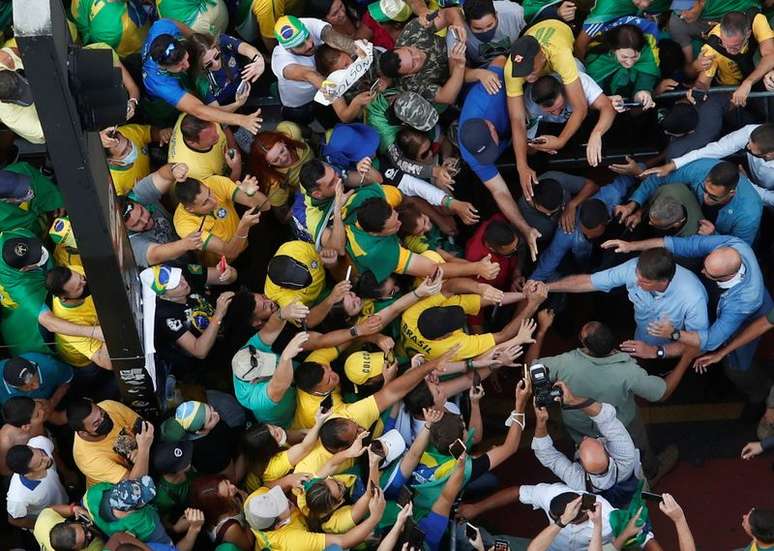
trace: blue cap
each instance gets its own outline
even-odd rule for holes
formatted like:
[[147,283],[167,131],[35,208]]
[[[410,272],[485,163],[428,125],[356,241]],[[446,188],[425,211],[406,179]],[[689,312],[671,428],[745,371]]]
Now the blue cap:
[[8,170],[0,170],[0,199],[19,201],[23,201],[31,199],[32,194],[31,181],[31,177]]
[[486,120],[479,118],[466,120],[460,127],[460,142],[467,150],[476,159],[478,163],[485,165],[490,165],[495,163],[500,154],[499,146],[492,138],[490,130]]
[[673,0],[669,8],[674,11],[685,11],[691,9],[695,4],[697,0]]

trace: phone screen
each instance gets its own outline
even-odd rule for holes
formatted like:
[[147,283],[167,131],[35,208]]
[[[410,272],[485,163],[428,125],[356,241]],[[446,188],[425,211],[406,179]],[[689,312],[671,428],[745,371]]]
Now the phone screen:
[[592,510],[596,501],[596,495],[585,493],[587,494],[583,494],[581,504],[581,511],[587,511]]
[[510,551],[510,548],[509,543],[503,540],[495,540],[494,549],[494,551]]
[[466,523],[465,529],[466,537],[470,540],[475,540],[477,536],[477,531],[475,527],[469,523]]
[[379,440],[374,440],[370,445],[370,449],[376,454],[385,459],[386,455],[382,442]]
[[449,447],[449,452],[456,460],[467,450],[465,446],[461,439],[456,439]]
[[401,507],[405,506],[412,501],[413,497],[412,490],[405,485],[401,487],[397,500],[397,504]]

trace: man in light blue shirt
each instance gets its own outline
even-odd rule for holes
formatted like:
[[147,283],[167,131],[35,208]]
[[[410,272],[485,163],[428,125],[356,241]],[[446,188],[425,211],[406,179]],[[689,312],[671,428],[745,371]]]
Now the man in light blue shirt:
[[626,286],[629,298],[634,307],[636,326],[634,340],[625,341],[621,346],[622,350],[637,357],[660,359],[681,355],[685,346],[680,343],[672,343],[666,338],[649,334],[648,327],[655,322],[669,320],[675,327],[692,331],[706,331],[709,326],[707,307],[707,293],[698,278],[688,270],[676,264],[671,253],[662,247],[644,251],[639,258],[630,260],[616,267],[589,275],[585,274],[570,276],[549,284],[549,292],[584,292],[599,291],[608,292],[617,287]]
[[562,230],[556,231],[549,247],[541,254],[531,279],[541,281],[550,281],[560,277],[558,269],[562,261],[568,253],[572,254],[575,261],[581,267],[581,271],[591,271],[596,267],[591,264],[595,244],[591,241],[601,238],[611,220],[613,209],[622,202],[628,191],[628,187],[633,180],[627,177],[623,176],[617,178],[611,183],[600,188],[598,192],[579,206],[574,228],[569,234]]
[[[669,337],[672,341],[697,347],[704,351],[716,350],[729,340],[739,329],[755,319],[766,314],[774,305],[765,284],[757,259],[751,247],[739,238],[726,236],[697,236],[683,238],[666,237],[631,243],[615,240],[602,245],[608,248],[615,248],[617,252],[645,250],[655,247],[665,247],[675,255],[686,257],[704,257],[702,274],[719,288],[720,293],[714,322],[707,328],[694,331],[683,330],[666,322],[652,323],[649,332],[654,336]],[[752,404],[762,403],[765,399],[768,388],[766,374],[752,363],[758,343],[756,339],[732,352],[726,359],[726,374],[748,397]]]
[[732,163],[715,159],[699,159],[686,165],[664,177],[648,176],[632,194],[628,202],[615,210],[617,216],[626,217],[645,204],[659,186],[674,183],[683,183],[693,190],[701,206],[705,219],[700,224],[701,235],[718,234],[737,237],[751,245],[757,234],[762,214],[763,205],[760,197],[747,177]]

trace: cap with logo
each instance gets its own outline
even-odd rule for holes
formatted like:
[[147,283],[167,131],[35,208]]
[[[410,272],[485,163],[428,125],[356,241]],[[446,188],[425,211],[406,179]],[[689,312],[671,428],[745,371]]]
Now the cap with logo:
[[0,199],[21,202],[30,200],[34,195],[31,185],[32,180],[30,176],[9,170],[0,170]]
[[406,442],[398,429],[391,429],[375,440],[380,441],[386,453],[386,457],[383,460],[379,469],[383,469],[403,454],[406,449]]
[[271,377],[275,371],[278,361],[277,354],[264,352],[256,349],[253,345],[249,345],[239,350],[232,358],[232,368],[234,376],[241,381],[251,382],[259,379]]
[[470,154],[473,155],[477,162],[483,165],[490,165],[496,162],[500,154],[500,149],[498,144],[493,140],[489,126],[486,120],[481,118],[473,118],[467,120],[461,125],[459,133],[461,143]]
[[511,77],[525,77],[533,71],[535,58],[540,50],[540,45],[535,37],[528,35],[524,35],[513,43],[510,50],[510,59],[512,64]]
[[397,118],[402,122],[420,131],[425,132],[429,131],[437,125],[439,118],[438,113],[431,103],[415,92],[409,92],[400,93],[393,104],[393,110]]
[[24,267],[36,265],[39,266],[44,265],[49,256],[47,251],[40,240],[34,237],[12,237],[4,243],[2,252],[3,260],[9,267],[19,269]]
[[280,287],[292,289],[302,289],[310,285],[313,280],[311,273],[306,265],[292,257],[285,255],[276,255],[270,261],[267,268],[267,274],[271,281]]
[[114,509],[125,512],[138,509],[151,502],[156,495],[156,488],[153,480],[149,475],[144,475],[140,479],[134,480],[124,480],[116,484],[109,490],[108,497],[109,506]]
[[368,5],[368,9],[369,13],[374,20],[378,22],[396,21],[401,22],[407,21],[411,17],[413,13],[409,5],[402,0],[379,0]]
[[438,339],[454,331],[464,327],[466,319],[465,313],[462,307],[456,306],[441,306],[428,308],[420,314],[417,322],[417,326],[422,335],[426,338],[432,340]]
[[162,442],[155,443],[152,453],[152,463],[154,470],[161,474],[172,474],[180,472],[188,468],[191,464],[193,449],[193,443],[189,441],[167,442]]
[[265,530],[271,527],[275,523],[277,518],[289,509],[289,502],[280,485],[267,490],[264,488],[259,489],[248,497],[244,506],[245,518],[252,529],[257,530]]
[[372,352],[360,351],[352,354],[348,357],[345,363],[345,373],[347,377],[355,386],[357,392],[357,385],[363,385],[371,378],[383,374],[385,360],[383,352]]
[[150,287],[157,295],[161,296],[168,290],[175,289],[180,283],[182,275],[182,270],[179,268],[161,265],[151,267],[153,278]]
[[274,33],[279,45],[287,49],[291,49],[300,45],[309,37],[309,32],[306,26],[295,16],[282,16],[276,22],[274,28]]
[[5,363],[3,370],[3,380],[10,386],[16,388],[20,388],[28,384],[36,374],[39,374],[39,369],[36,363],[19,356],[8,359]]

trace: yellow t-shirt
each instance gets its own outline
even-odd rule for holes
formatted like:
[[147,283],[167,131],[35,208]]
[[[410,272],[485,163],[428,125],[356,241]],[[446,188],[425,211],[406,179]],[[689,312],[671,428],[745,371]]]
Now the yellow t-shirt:
[[277,286],[267,275],[264,289],[266,297],[283,307],[295,300],[299,301],[307,306],[312,306],[323,290],[325,285],[325,270],[321,260],[313,244],[297,240],[288,242],[280,246],[275,255],[284,255],[289,256],[302,263],[306,266],[312,277],[312,284],[302,289],[288,289]]
[[[56,332],[55,339],[57,352],[64,361],[75,367],[85,367],[91,363],[91,357],[102,347],[103,342],[94,338],[64,335]],[[68,305],[63,303],[59,297],[52,297],[52,313],[56,316],[77,325],[86,326],[93,326],[100,325],[92,297],[88,296],[80,305]],[[74,266],[70,266],[73,271],[80,271]]]
[[[64,522],[66,519],[51,508],[45,508],[38,516],[34,525],[33,534],[42,551],[55,551],[50,542],[50,532],[55,526]],[[85,551],[102,551],[104,547],[104,543],[100,538],[96,537],[85,549]]]
[[299,177],[301,168],[308,160],[312,158],[312,153],[310,148],[304,141],[300,128],[297,124],[287,121],[283,121],[278,124],[275,131],[283,134],[289,138],[300,142],[304,142],[304,146],[300,151],[296,150],[298,157],[298,161],[290,166],[282,168],[278,167],[273,167],[278,171],[285,175],[285,182],[271,182],[268,191],[268,197],[272,206],[277,207],[285,205],[289,202],[291,189],[296,190],[300,189],[300,181]]
[[[220,259],[219,255],[207,251],[208,242],[214,236],[225,242],[230,241],[235,234],[239,224],[240,219],[234,207],[234,197],[239,189],[231,179],[221,176],[210,176],[200,182],[210,189],[218,205],[212,212],[204,217],[204,223],[202,227],[203,255],[203,264],[208,267],[215,266]],[[186,236],[193,232],[197,231],[202,223],[202,215],[190,213],[180,203],[176,209],[173,220],[175,229],[179,236]]]
[[[713,58],[712,65],[704,73],[707,77],[712,78],[714,77],[719,85],[730,86],[735,86],[740,84],[744,78],[744,76],[738,64],[734,61],[723,55],[708,44],[704,44],[701,49],[701,54]],[[765,15],[760,13],[754,17],[752,25],[752,33],[758,44],[766,40],[774,38],[774,33]],[[716,36],[720,36],[720,26],[718,23],[709,33],[709,35]],[[749,44],[745,44],[741,51],[742,54],[747,53],[749,49]]]
[[401,334],[403,347],[408,355],[422,354],[428,359],[434,359],[439,357],[452,347],[458,344],[463,345],[452,360],[458,361],[475,357],[495,346],[494,334],[489,333],[478,335],[468,335],[460,328],[445,338],[434,340],[426,339],[421,333],[418,327],[418,319],[423,312],[432,307],[460,306],[466,314],[473,315],[479,312],[481,305],[481,297],[477,295],[455,295],[446,299],[441,293],[427,298],[415,304],[404,312],[401,319]]
[[[309,429],[313,427],[315,423],[315,414],[325,397],[316,395],[297,389],[297,403],[293,421],[290,427],[294,430],[305,429]],[[312,351],[304,361],[317,363],[323,365],[330,365],[339,355],[339,351],[334,347],[330,347]],[[338,389],[334,389],[331,394],[334,404],[334,408],[344,402]]]
[[[375,439],[383,433],[383,425],[379,422],[380,413],[374,395],[354,403],[334,405],[332,418],[345,418],[353,421],[366,430],[376,423],[373,436]],[[319,441],[315,448],[295,466],[294,472],[316,474],[333,455],[323,447]],[[355,460],[347,460],[340,464],[338,472],[343,472],[355,465]]]
[[[573,54],[574,40],[572,31],[568,25],[557,20],[549,19],[536,24],[528,29],[526,34],[534,37],[540,44],[543,53],[546,57],[546,64],[541,74],[558,73],[564,85],[570,84],[579,78],[578,69]],[[509,56],[504,69],[506,92],[509,97],[522,96],[525,79],[521,77],[511,77],[512,62]]]
[[73,456],[77,467],[86,476],[88,488],[99,482],[117,483],[128,473],[130,465],[127,460],[113,451],[114,442],[122,430],[131,433],[138,416],[133,410],[117,401],[106,400],[96,404],[110,415],[114,425],[112,430],[103,440],[96,442],[85,441],[76,433],[74,437],[73,448]]
[[[325,547],[325,534],[309,531],[303,515],[297,510],[292,510],[289,522],[276,530],[262,531],[252,530],[256,537],[255,550],[270,549],[274,551],[322,551]],[[245,502],[245,507],[253,496],[266,492],[269,488],[260,488],[249,496]]]
[[294,469],[290,462],[287,450],[284,450],[271,457],[261,477],[254,472],[249,472],[245,478],[245,487],[248,492],[252,492],[259,488],[265,482],[271,482],[279,479],[291,472]]
[[205,152],[193,150],[185,143],[181,130],[181,123],[186,114],[182,113],[176,123],[169,144],[168,163],[184,163],[189,167],[188,177],[201,180],[214,175],[223,176],[230,174],[230,170],[226,162],[226,153],[228,149],[228,142],[225,134],[220,124],[216,124],[218,140],[209,151]]
[[273,30],[277,20],[286,14],[286,4],[285,0],[253,0],[251,10],[258,23],[260,34],[262,37],[276,40]]
[[[16,134],[28,141],[35,144],[45,144],[45,139],[35,105],[23,106],[5,102],[0,102],[0,121]],[[10,47],[3,47],[2,52],[8,55],[12,58],[13,62],[12,66],[0,65],[0,69],[5,70],[15,70],[24,69],[23,62]]]
[[151,141],[151,127],[147,125],[130,124],[118,127],[118,131],[131,142],[137,151],[137,157],[133,164],[129,166],[124,166],[108,163],[115,190],[117,195],[126,195],[132,190],[136,182],[150,174],[150,160],[148,152],[148,145]]
[[356,526],[356,524],[352,516],[352,506],[343,506],[334,511],[326,521],[321,526],[325,533],[342,534],[347,532]]

